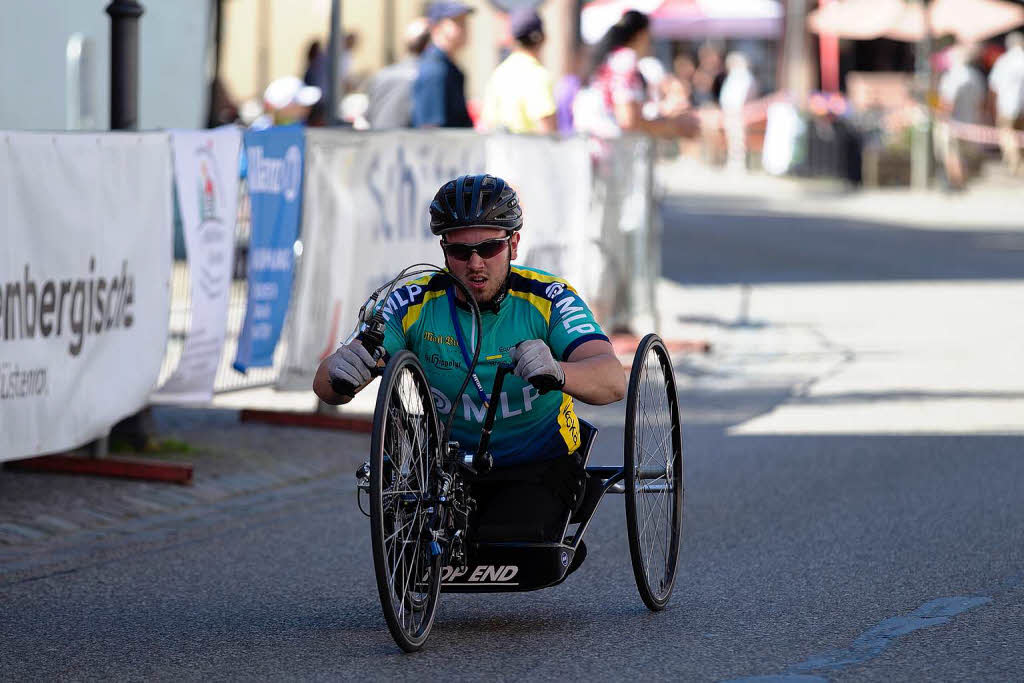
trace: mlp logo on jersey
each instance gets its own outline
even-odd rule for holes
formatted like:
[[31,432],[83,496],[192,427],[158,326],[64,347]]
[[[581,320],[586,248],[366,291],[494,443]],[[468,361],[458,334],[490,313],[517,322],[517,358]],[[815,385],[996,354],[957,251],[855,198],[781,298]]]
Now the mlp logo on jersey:
[[548,299],[553,300],[559,296],[565,289],[565,285],[559,282],[555,282],[548,285],[545,290],[545,295]]

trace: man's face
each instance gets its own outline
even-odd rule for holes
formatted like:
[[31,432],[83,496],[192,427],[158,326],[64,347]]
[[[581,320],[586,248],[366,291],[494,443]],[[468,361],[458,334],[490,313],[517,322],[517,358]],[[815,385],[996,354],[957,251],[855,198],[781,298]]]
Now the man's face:
[[[451,272],[467,284],[475,300],[482,303],[492,300],[502,286],[507,275],[510,262],[517,257],[517,248],[520,237],[519,233],[512,233],[511,237],[494,256],[485,259],[477,252],[471,253],[468,260],[461,260],[445,253],[446,263]],[[452,244],[474,244],[488,240],[506,238],[506,231],[494,228],[465,228],[446,233],[442,241]]]
[[447,35],[452,51],[458,51],[465,45],[468,39],[467,29],[467,25],[469,14],[465,13],[445,20],[445,27]]

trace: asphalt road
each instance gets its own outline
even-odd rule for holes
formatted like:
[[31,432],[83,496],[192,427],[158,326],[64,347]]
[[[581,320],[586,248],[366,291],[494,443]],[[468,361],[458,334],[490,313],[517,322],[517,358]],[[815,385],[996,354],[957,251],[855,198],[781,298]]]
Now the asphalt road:
[[[669,610],[653,615],[641,603],[630,571],[622,498],[609,497],[586,536],[590,554],[584,566],[559,588],[524,594],[444,595],[433,633],[424,653],[403,655],[391,641],[379,612],[370,556],[367,521],[356,510],[349,475],[325,477],[190,510],[187,514],[74,547],[56,544],[16,569],[0,571],[0,680],[159,680],[260,679],[621,679],[636,676],[703,681],[762,677],[761,680],[1020,680],[1024,676],[1024,438],[1021,432],[954,424],[928,431],[864,419],[864,428],[842,428],[842,410],[871,406],[878,397],[849,391],[826,396],[822,391],[867,355],[856,338],[816,320],[787,325],[783,314],[820,284],[853,283],[852,302],[865,288],[901,280],[996,280],[1008,287],[1024,257],[1010,249],[992,249],[986,232],[914,231],[809,218],[761,220],[708,205],[672,206],[667,210],[665,274],[682,282],[696,307],[721,300],[735,284],[755,287],[742,312],[687,309],[676,317],[681,330],[707,333],[722,341],[710,357],[682,359],[678,368],[684,414],[686,497],[681,572]],[[586,411],[586,415],[601,427],[595,462],[621,463],[621,406]],[[963,398],[907,380],[899,397],[912,411]],[[838,429],[787,428],[786,409],[840,412]],[[936,343],[936,337],[886,346],[884,332],[875,334],[870,348],[886,358]],[[971,401],[1022,404],[1020,390],[982,386],[971,392]],[[856,319],[877,321],[879,329],[907,312],[881,308]],[[762,310],[759,285],[791,283],[796,289],[766,290]]]

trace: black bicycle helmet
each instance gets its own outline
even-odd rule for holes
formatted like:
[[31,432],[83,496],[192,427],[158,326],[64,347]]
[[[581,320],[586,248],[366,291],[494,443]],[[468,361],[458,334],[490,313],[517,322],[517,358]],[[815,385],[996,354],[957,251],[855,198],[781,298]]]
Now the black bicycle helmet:
[[515,190],[502,179],[488,174],[464,175],[447,182],[439,189],[430,205],[430,229],[434,235],[442,235],[450,231],[464,228],[477,227],[497,228],[513,232],[520,230],[523,223],[522,210]]

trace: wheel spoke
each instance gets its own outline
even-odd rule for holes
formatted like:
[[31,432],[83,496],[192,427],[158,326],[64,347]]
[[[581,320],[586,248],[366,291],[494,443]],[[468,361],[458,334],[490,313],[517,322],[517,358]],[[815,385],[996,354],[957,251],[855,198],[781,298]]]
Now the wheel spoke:
[[[407,600],[411,600],[409,597],[409,585],[415,573],[417,559],[418,553],[416,547],[416,542],[414,542],[411,552],[412,557],[408,557],[410,553],[408,546],[403,549],[403,555],[407,558],[408,564],[406,565],[407,569],[403,578],[404,580],[400,594],[401,606],[403,609]],[[412,612],[412,607],[410,603],[410,608],[409,613],[411,622]]]
[[[645,455],[649,455],[653,457],[656,453],[661,453],[663,448],[667,441],[671,439],[672,435],[670,431],[665,434],[665,435],[659,442],[657,445],[658,449],[659,450],[651,452],[645,450]],[[667,464],[669,459],[666,457],[662,457],[662,463]],[[643,469],[642,467],[637,469]]]
[[[660,518],[659,512],[663,509],[662,503],[664,499],[664,495],[658,495],[656,501],[650,504],[650,511],[644,521],[644,525],[641,534],[643,538],[647,538],[646,533],[651,521],[654,520],[655,524],[654,532],[658,530]],[[653,542],[647,545],[645,558],[646,562],[645,566],[650,567],[650,560],[651,550],[657,545],[661,545]]]
[[[415,557],[415,542],[413,542],[412,557],[410,557],[409,538],[413,534],[408,535],[403,541],[402,554],[403,580],[402,589],[399,594],[400,602],[399,608],[404,615],[405,611],[404,608],[408,595],[408,587],[414,567],[410,566],[414,561]],[[415,525],[415,515],[414,517],[413,526]],[[404,623],[404,616],[403,617],[403,625]]]
[[400,533],[407,527],[412,524],[412,521],[403,524],[400,528],[396,530],[386,537],[384,539],[385,542],[388,542]]

